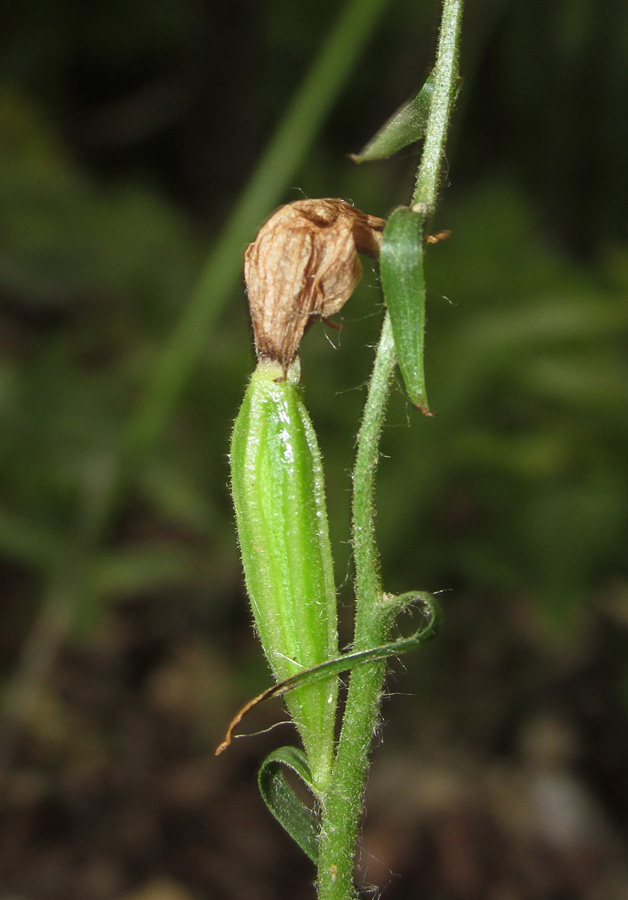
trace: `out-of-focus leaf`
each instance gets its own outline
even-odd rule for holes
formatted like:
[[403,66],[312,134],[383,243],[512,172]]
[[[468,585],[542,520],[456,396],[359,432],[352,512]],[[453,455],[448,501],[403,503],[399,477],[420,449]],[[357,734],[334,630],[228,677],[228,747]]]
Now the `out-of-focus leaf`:
[[183,468],[187,460],[181,452],[182,459],[159,458],[139,475],[142,494],[153,511],[160,517],[188,531],[198,534],[207,534],[212,525],[216,525],[216,512],[206,491],[199,490],[199,472],[195,469],[190,471]]
[[548,485],[546,491],[534,493],[521,512],[521,539],[535,575],[541,600],[541,609],[548,626],[559,633],[573,625],[582,612],[592,573],[604,567],[621,545],[620,531],[625,522],[625,499],[617,492],[617,482],[600,471],[590,475],[587,482]]
[[0,555],[5,558],[21,564],[28,565],[40,570],[49,568],[62,550],[63,545],[58,536],[50,526],[46,526],[39,522],[35,522],[20,514],[0,508]]
[[40,111],[27,98],[5,87],[0,89],[0,223],[0,287],[13,304],[35,312],[56,312],[92,302],[97,298],[142,300],[150,296],[153,305],[167,303],[189,289],[198,259],[192,230],[181,214],[167,198],[138,183],[116,184],[102,188],[77,166]]
[[152,590],[159,590],[191,581],[198,570],[190,553],[172,543],[161,546],[127,548],[110,552],[105,556],[95,560],[90,567],[89,584],[92,591],[101,598],[113,600],[131,596],[137,596]]

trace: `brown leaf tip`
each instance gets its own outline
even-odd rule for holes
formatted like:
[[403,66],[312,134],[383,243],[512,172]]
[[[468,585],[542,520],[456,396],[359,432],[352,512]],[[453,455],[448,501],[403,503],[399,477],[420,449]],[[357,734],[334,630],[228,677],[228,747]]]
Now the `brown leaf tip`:
[[452,230],[446,229],[438,232],[434,234],[426,235],[425,242],[429,244],[435,244],[450,238],[452,234]]
[[294,359],[307,324],[313,318],[327,318],[338,312],[350,297],[361,276],[362,269],[357,251],[376,258],[379,254],[385,220],[364,213],[340,199],[315,199],[298,201],[282,206],[266,223],[245,253],[245,275],[258,359],[275,359],[286,369]]

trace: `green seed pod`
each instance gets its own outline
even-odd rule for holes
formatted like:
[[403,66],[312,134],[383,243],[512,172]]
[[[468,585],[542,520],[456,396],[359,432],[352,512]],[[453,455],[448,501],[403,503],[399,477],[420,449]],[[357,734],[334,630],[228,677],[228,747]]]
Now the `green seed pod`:
[[[325,501],[322,466],[316,436],[298,387],[299,362],[294,363],[285,375],[281,362],[261,360],[252,376],[233,430],[231,449],[231,478],[238,533],[247,589],[262,646],[277,682],[286,679],[300,670],[320,664],[337,655],[336,598]],[[316,790],[322,792],[328,783],[331,771],[337,691],[336,678],[293,690],[285,700],[303,741]]]

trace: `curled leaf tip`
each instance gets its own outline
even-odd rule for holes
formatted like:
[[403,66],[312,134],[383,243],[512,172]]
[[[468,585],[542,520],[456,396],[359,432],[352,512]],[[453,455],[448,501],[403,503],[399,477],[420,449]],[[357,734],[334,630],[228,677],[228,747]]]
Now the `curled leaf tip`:
[[265,700],[280,692],[280,685],[275,684],[247,702],[237,713],[231,721],[227,729],[224,739],[216,749],[213,754],[217,756],[224,752],[232,743],[234,732],[237,727],[246,713]]
[[419,601],[425,623],[409,637],[400,638],[390,643],[359,651],[348,652],[306,669],[301,670],[283,681],[276,683],[246,703],[232,719],[224,739],[215,752],[216,757],[231,745],[234,731],[246,713],[263,701],[286,694],[296,689],[320,683],[356,667],[413,650],[434,636],[442,619],[442,613],[440,605],[432,595],[415,591],[396,596],[388,594],[383,595],[382,600],[401,610]]

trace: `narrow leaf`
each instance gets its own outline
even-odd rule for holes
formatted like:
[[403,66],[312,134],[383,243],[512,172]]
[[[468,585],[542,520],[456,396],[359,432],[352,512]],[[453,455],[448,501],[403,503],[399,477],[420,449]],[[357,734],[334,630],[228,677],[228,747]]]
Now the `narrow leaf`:
[[298,799],[286,779],[283,767],[291,768],[312,792],[311,776],[305,753],[297,748],[286,746],[273,751],[262,764],[258,772],[258,784],[261,795],[270,812],[313,862],[317,864],[318,852],[318,829],[314,813]]
[[281,682],[275,684],[247,702],[238,712],[229,725],[224,739],[215,751],[215,755],[219,755],[231,745],[235,730],[246,713],[259,704],[273,697],[277,697],[299,688],[320,683],[360,665],[409,652],[434,637],[440,628],[443,616],[441,606],[433,596],[424,592],[409,592],[389,599],[382,613],[386,618],[397,615],[402,611],[413,605],[420,605],[424,621],[422,626],[409,636],[396,639],[389,643],[364,650],[349,652],[307,669],[304,669]]
[[399,367],[411,402],[425,414],[430,415],[425,386],[424,367],[425,291],[423,270],[422,215],[407,207],[398,207],[390,216],[384,231],[380,259],[380,270],[385,301],[389,312]]
[[358,154],[352,154],[351,159],[357,163],[388,158],[400,150],[424,137],[431,106],[432,95],[434,88],[434,74],[431,73],[417,95],[410,101],[400,107]]

